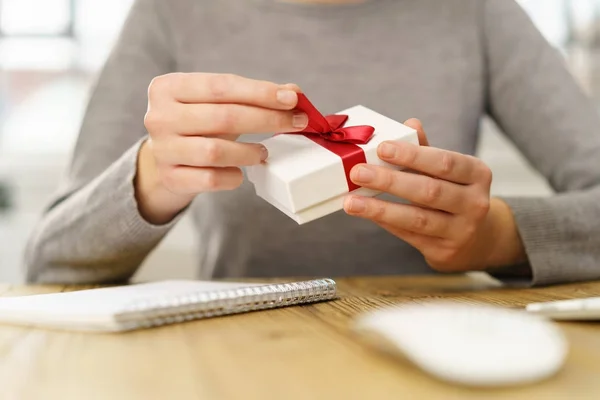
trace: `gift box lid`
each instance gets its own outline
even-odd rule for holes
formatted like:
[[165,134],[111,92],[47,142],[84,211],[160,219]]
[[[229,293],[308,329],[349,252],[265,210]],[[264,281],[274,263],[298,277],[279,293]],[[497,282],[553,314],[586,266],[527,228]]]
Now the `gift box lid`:
[[[276,135],[261,142],[269,150],[269,157],[264,163],[247,169],[249,180],[255,185],[257,192],[265,193],[292,213],[296,213],[348,192],[349,189],[341,157],[301,134],[283,134]],[[383,161],[377,155],[378,145],[386,140],[407,141],[418,144],[417,132],[413,129],[363,106],[355,106],[337,113],[349,116],[345,126],[370,125],[376,129],[369,143],[355,145],[363,149],[368,164],[386,165],[398,170],[398,168]]]

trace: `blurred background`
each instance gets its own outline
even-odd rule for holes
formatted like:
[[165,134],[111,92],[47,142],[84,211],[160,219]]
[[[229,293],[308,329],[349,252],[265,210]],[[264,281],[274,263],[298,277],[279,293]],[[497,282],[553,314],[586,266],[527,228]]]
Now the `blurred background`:
[[[0,282],[21,282],[22,252],[28,235],[58,183],[68,164],[91,85],[109,52],[133,0],[0,0]],[[596,101],[600,100],[600,57],[600,0],[519,0],[550,42],[562,51],[574,75],[583,87]],[[482,126],[482,139],[478,154],[494,171],[493,194],[533,196],[551,195],[551,190],[487,119]],[[185,278],[195,277],[194,233],[188,220],[183,220],[149,258],[136,279]]]

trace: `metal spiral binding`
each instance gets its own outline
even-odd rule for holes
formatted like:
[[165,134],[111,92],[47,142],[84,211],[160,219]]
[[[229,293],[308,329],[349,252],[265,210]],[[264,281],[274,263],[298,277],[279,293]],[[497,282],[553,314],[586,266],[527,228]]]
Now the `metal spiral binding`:
[[331,279],[322,279],[301,282],[252,286],[243,288],[218,290],[209,292],[195,292],[169,297],[134,302],[114,317],[124,330],[147,328],[205,318],[267,309],[323,301],[333,299],[337,296],[336,282]]

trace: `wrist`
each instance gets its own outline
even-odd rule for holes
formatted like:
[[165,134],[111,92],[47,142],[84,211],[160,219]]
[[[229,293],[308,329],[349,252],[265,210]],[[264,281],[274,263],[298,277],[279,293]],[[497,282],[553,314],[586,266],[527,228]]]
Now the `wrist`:
[[135,196],[140,214],[146,221],[152,224],[160,225],[168,223],[174,219],[177,215],[191,203],[193,196],[188,196],[176,195],[164,187],[159,178],[159,174],[157,166],[151,150],[151,144],[150,140],[146,140],[141,146],[138,154],[136,175],[134,180]]
[[515,265],[522,264],[527,261],[527,255],[521,238],[519,234],[515,219],[509,206],[503,200],[496,198],[491,198],[490,209],[487,217],[483,234],[481,235],[482,245],[481,247],[485,249],[484,261],[482,267],[487,268],[505,267]]

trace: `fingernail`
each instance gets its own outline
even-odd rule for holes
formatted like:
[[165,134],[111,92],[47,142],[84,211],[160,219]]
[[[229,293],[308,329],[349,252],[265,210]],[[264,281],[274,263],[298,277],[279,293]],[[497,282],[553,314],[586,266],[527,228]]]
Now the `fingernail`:
[[373,171],[366,167],[359,167],[355,174],[355,180],[360,182],[364,182],[364,183],[372,181],[375,177],[375,173]]
[[291,90],[279,90],[277,93],[277,100],[284,105],[289,106],[295,106],[297,103],[297,93]]
[[260,147],[261,161],[265,161],[268,157],[268,151],[266,147],[261,145]]
[[304,129],[308,124],[308,116],[304,113],[295,113],[293,116],[292,120],[292,124],[294,128],[300,129]]
[[382,143],[380,149],[380,153],[383,158],[394,158],[396,153],[396,146],[393,145],[389,143]]
[[354,213],[360,213],[366,210],[366,204],[363,198],[357,197],[352,197],[348,202],[348,211]]

